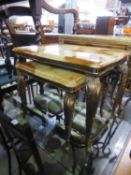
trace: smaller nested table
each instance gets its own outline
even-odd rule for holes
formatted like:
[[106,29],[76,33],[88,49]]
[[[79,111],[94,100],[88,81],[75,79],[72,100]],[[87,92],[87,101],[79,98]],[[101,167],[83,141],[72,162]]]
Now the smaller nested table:
[[66,93],[64,97],[64,106],[65,122],[65,126],[67,137],[67,143],[69,143],[70,136],[71,130],[71,124],[74,108],[74,106],[76,98],[76,92],[77,92],[82,88],[85,86],[86,78],[86,76],[80,73],[78,73],[68,70],[66,70],[52,66],[41,64],[37,62],[33,61],[34,62],[24,62],[18,63],[16,67],[19,75],[19,79],[18,83],[19,91],[22,101],[23,108],[26,112],[26,104],[27,106],[26,98],[26,94],[25,85],[26,87],[25,79],[24,77],[28,75],[32,76],[39,80],[40,81],[52,83],[54,85],[62,89],[63,91],[64,89]]

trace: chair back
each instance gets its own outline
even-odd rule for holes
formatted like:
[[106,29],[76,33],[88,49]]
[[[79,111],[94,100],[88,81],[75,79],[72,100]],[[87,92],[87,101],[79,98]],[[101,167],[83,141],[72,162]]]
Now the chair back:
[[73,29],[72,33],[75,34],[76,32],[76,27],[77,23],[79,20],[79,14],[77,10],[73,8],[64,8],[66,9],[62,8],[56,8],[48,4],[47,1],[43,0],[41,2],[42,8],[46,10],[51,13],[60,15],[71,14],[73,15],[74,20]]
[[[23,1],[19,3],[19,2],[18,0],[9,2],[18,2],[18,3],[6,4],[3,5],[5,6],[0,6],[0,14],[2,14],[0,20],[4,21],[9,32],[10,37],[13,44],[12,48],[13,47],[22,46],[36,44],[41,44],[43,29],[41,26],[40,19],[42,11],[41,4],[41,0],[35,0]],[[16,27],[13,21],[12,23],[11,17],[13,17],[14,16],[19,16],[24,17],[28,16],[32,17],[32,19],[34,26],[33,32],[27,31],[20,31],[16,30],[17,26],[16,24]],[[11,73],[12,75],[12,70],[9,52],[8,51],[8,46],[5,46],[7,54],[6,55],[6,66],[8,70],[10,76]],[[14,55],[14,74],[16,75],[15,65],[17,60],[17,59]],[[8,1],[7,3],[9,3]]]
[[[29,7],[25,6],[11,6],[4,9],[4,21],[7,27],[7,28],[9,31],[11,37],[11,41],[12,41],[14,47],[19,46],[29,45],[34,44],[36,43],[37,45],[38,39],[40,43],[40,35],[35,29],[36,27],[34,22],[34,28],[33,32],[27,31],[26,28],[28,27],[24,26],[22,27],[26,29],[24,30],[16,30],[20,27],[19,23],[18,25],[13,22],[12,23],[11,17],[16,16],[26,17],[27,16],[33,17],[32,14],[32,13]],[[38,33],[39,35],[39,40],[38,37]],[[23,25],[22,23],[21,26]]]

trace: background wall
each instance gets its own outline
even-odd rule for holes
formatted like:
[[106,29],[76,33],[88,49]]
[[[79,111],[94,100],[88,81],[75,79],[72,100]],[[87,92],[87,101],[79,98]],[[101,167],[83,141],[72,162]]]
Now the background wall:
[[114,8],[115,3],[114,0],[107,0],[106,3],[106,7],[107,9],[111,9]]

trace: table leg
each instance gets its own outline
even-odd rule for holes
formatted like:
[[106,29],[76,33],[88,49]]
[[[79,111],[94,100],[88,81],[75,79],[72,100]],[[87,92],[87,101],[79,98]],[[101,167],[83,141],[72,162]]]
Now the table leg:
[[4,111],[3,102],[3,94],[1,88],[0,89],[0,110],[3,111]]
[[71,132],[72,122],[73,115],[75,102],[76,100],[76,96],[75,94],[67,93],[66,94],[64,100],[64,108],[65,122],[66,137],[67,147],[69,146]]
[[20,94],[22,108],[24,112],[25,115],[26,113],[27,100],[26,97],[26,84],[25,77],[21,74],[19,74],[18,78],[19,76],[18,81],[18,90],[19,96]]
[[97,110],[100,98],[101,85],[100,78],[94,77],[87,77],[86,88],[86,164],[84,165],[88,166],[86,165],[87,163],[90,167],[92,156],[92,147],[91,134],[93,123]]
[[112,111],[112,116],[115,118],[116,115],[118,115],[121,109],[121,103],[123,95],[125,90],[127,79],[128,71],[128,67],[126,63],[125,64],[121,64],[118,68],[118,72],[119,71],[121,75],[120,77],[120,81],[118,87],[118,88],[115,99],[113,104]]
[[100,114],[102,118],[103,116],[103,111],[106,98],[109,87],[109,76],[105,77],[100,81],[102,82],[101,85],[101,97],[100,110]]

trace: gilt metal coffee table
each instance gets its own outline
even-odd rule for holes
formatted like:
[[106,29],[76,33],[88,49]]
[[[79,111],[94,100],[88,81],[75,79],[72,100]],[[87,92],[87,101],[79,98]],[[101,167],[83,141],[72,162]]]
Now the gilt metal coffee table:
[[[119,71],[121,75],[121,79],[119,85],[114,104],[115,104],[114,110],[117,104],[116,101],[121,100],[124,90],[126,82],[127,76],[127,57],[129,54],[129,52],[125,50],[105,48],[101,47],[85,46],[59,43],[59,44],[42,45],[40,46],[35,45],[24,47],[18,47],[13,49],[13,51],[19,60],[20,62],[24,62],[27,58],[40,63],[46,66],[50,66],[55,69],[59,68],[63,70],[72,71],[82,74],[86,77],[85,81],[86,93],[86,149],[88,153],[92,153],[91,144],[91,139],[90,139],[93,122],[99,104],[102,87],[104,86],[101,80],[109,76],[114,68]],[[22,87],[21,75],[20,77],[18,87]],[[68,126],[71,127],[71,119],[68,124]],[[25,63],[21,63],[22,71],[24,68],[22,65]],[[25,69],[24,71],[28,73],[29,70]],[[22,103],[25,103],[24,99]],[[18,69],[21,68],[17,66]],[[112,112],[115,113],[115,110]],[[39,76],[41,76],[41,72]],[[44,68],[43,71],[44,73]],[[34,73],[35,75],[35,70]],[[70,128],[69,131],[70,133]]]

